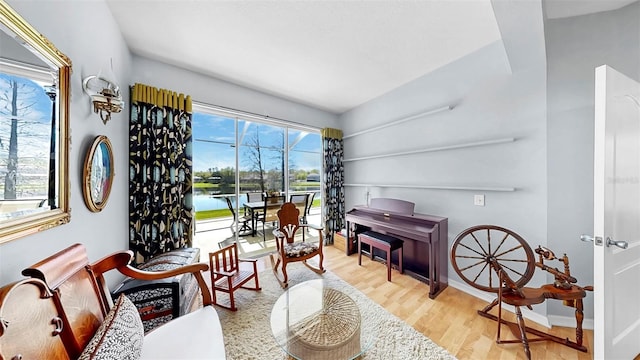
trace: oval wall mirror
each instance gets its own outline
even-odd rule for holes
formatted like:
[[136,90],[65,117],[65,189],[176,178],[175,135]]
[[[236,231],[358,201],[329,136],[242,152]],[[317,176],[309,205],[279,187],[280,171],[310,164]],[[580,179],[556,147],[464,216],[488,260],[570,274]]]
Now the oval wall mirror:
[[69,87],[71,64],[69,59],[2,0],[0,3],[0,90],[0,243],[5,242],[70,222],[68,167],[69,137],[68,133],[69,119]]
[[106,136],[101,135],[96,137],[89,150],[85,159],[83,174],[84,184],[83,191],[85,203],[90,210],[94,212],[101,211],[105,206],[109,196],[114,175],[113,166],[113,156],[111,144]]

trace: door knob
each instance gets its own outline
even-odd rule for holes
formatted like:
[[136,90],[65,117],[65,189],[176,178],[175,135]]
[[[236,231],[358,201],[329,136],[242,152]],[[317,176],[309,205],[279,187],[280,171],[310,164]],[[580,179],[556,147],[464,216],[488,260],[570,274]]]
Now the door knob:
[[607,247],[614,245],[620,248],[625,249],[628,247],[628,243],[625,241],[616,241],[614,240],[609,237],[607,237]]

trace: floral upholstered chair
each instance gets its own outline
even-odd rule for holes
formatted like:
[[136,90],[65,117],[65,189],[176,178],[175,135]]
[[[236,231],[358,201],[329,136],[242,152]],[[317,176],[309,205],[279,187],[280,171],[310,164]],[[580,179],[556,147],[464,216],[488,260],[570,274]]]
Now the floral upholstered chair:
[[[288,276],[286,270],[287,263],[301,261],[309,268],[316,273],[321,274],[325,272],[323,265],[323,243],[322,228],[314,225],[300,223],[300,211],[293,202],[288,202],[283,204],[277,213],[278,219],[278,228],[273,231],[276,242],[276,252],[270,255],[274,275],[284,289],[288,286]],[[305,232],[307,228],[313,229],[318,231],[318,242],[305,241],[304,238],[297,240],[295,239],[299,229],[301,233]],[[319,255],[318,267],[309,264],[306,260]],[[279,275],[278,266],[282,267],[282,276]]]

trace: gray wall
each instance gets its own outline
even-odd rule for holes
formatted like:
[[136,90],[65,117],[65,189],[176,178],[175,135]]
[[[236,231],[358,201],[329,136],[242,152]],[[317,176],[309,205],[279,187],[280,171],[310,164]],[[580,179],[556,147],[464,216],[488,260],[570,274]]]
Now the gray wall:
[[[126,87],[137,82],[190,94],[194,100],[282,118],[317,127],[337,127],[337,119],[335,115],[187,71],[130,55],[106,4],[102,1],[28,1],[8,0],[9,4],[36,29],[46,37],[71,59],[73,66],[71,81],[71,147],[69,163],[71,198],[71,223],[40,233],[0,245],[0,285],[20,278],[22,269],[74,243],[82,243],[87,247],[90,260],[96,260],[109,253],[128,248],[128,111],[113,115],[109,123],[104,125],[97,114],[92,113],[89,99],[82,89],[82,78],[93,75],[109,64],[109,59],[113,58],[114,72],[123,91],[127,108],[129,104],[129,93]],[[82,170],[85,154],[96,135],[106,135],[111,140],[114,152],[115,172],[114,184],[106,207],[99,213],[91,213],[85,205],[82,194]]]
[[[572,274],[577,277],[581,284],[588,285],[593,283],[593,245],[579,242],[580,234],[593,234],[593,175],[594,97],[595,67],[606,64],[635,79],[640,81],[640,3],[636,2],[618,10],[569,18],[546,20],[545,33],[547,49],[547,91],[548,117],[547,121],[548,181],[548,210],[547,215],[549,247],[559,255],[567,253],[570,259]],[[549,302],[549,313],[566,315],[572,312],[558,302]],[[585,304],[585,317],[593,318],[593,297],[588,294]]]

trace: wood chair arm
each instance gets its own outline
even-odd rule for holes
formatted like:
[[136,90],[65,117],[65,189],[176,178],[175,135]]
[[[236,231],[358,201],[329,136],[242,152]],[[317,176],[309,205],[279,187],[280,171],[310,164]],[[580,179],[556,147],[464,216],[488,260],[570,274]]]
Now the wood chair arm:
[[206,263],[196,263],[183,266],[174,269],[161,271],[147,271],[138,269],[130,265],[133,255],[132,251],[123,251],[107,256],[98,261],[91,266],[92,270],[96,273],[102,274],[109,270],[116,269],[124,275],[141,280],[155,280],[173,277],[177,275],[192,273],[196,279],[202,294],[204,307],[212,304],[211,295],[202,275],[202,271],[208,271],[209,267]]

